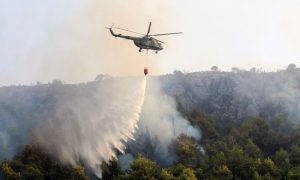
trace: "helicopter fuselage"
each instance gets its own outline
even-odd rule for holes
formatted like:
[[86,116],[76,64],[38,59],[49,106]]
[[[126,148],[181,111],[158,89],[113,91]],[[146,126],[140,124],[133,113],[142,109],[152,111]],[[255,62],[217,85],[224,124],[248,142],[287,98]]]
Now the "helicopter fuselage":
[[157,40],[150,37],[145,36],[143,37],[138,38],[140,37],[138,37],[133,40],[135,45],[140,48],[143,49],[147,49],[154,50],[158,51],[163,49],[163,48],[160,42],[157,41]]
[[163,48],[161,43],[157,40],[153,38],[148,36],[138,37],[131,36],[127,36],[120,34],[115,34],[111,28],[109,29],[111,33],[114,37],[124,38],[123,39],[133,40],[134,44],[141,49],[138,51],[141,51],[143,49],[148,49],[157,51],[155,52],[162,50]]

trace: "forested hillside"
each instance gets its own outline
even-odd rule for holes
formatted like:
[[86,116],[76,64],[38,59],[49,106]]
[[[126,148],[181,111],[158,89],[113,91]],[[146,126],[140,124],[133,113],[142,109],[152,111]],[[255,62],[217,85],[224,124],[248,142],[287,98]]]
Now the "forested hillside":
[[[269,72],[247,71],[235,69],[231,72],[210,71],[206,72],[184,73],[176,70],[173,74],[156,77],[160,82],[163,92],[174,98],[177,105],[177,109],[181,116],[201,131],[201,137],[198,141],[193,137],[183,134],[173,139],[168,148],[175,159],[171,164],[162,163],[155,154],[160,136],[151,136],[151,131],[142,133],[138,131],[135,137],[136,141],[130,141],[125,153],[131,156],[129,167],[125,167],[124,161],[112,160],[110,164],[103,164],[103,179],[233,179],[300,179],[300,71],[296,68],[287,68],[289,69],[276,72]],[[14,125],[8,122],[22,123],[21,119],[32,119],[46,117],[55,110],[55,103],[58,97],[68,98],[80,94],[92,99],[93,88],[101,84],[101,80],[79,85],[65,85],[60,82],[26,87],[22,86],[4,87],[0,88],[0,120],[3,125],[0,126],[0,151],[2,159],[1,176],[6,179],[82,179],[95,178],[87,167],[82,166],[74,167],[62,165],[60,161],[54,158],[36,144],[22,137],[16,137],[14,133],[4,133],[8,131],[17,131],[21,129],[14,129]],[[16,139],[14,146],[6,144],[9,138]],[[23,132],[27,133],[31,129],[24,124]],[[41,111],[40,115],[36,116],[36,111]]]
[[297,121],[300,117],[299,107],[300,91],[300,69],[292,68],[276,72],[258,72],[254,70],[250,71],[240,70],[233,68],[233,72],[222,72],[216,71],[200,72],[184,74],[179,71],[175,71],[174,74],[160,77],[164,87],[164,91],[170,95],[177,97],[185,111],[191,112],[195,106],[207,114],[212,115],[215,120],[222,121],[239,121],[251,117],[257,117],[270,118],[285,113],[292,119]]

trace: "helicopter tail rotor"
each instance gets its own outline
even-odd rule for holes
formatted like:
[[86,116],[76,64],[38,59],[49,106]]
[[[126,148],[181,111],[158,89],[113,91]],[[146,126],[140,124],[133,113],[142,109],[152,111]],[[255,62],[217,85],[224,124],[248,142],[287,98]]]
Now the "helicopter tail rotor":
[[113,23],[111,26],[112,27],[104,27],[107,29],[112,29],[114,25]]

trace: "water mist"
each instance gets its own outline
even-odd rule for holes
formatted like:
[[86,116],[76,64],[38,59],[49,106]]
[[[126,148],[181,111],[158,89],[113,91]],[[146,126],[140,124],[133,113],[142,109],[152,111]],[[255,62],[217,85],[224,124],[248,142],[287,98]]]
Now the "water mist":
[[[93,171],[100,178],[102,173],[101,164],[110,160],[116,157],[116,151],[123,152],[125,148],[124,143],[133,138],[133,133],[136,130],[144,100],[146,84],[146,78],[136,77],[127,77],[125,78],[110,78],[88,83],[75,85],[55,83],[48,85],[42,85],[26,87],[1,89],[2,94],[7,94],[0,97],[5,106],[8,110],[1,113],[3,125],[0,137],[0,149],[4,150],[2,159],[10,158],[19,150],[32,141],[36,142],[53,156],[65,164],[76,166],[82,164]],[[24,116],[12,116],[10,110],[16,109]],[[15,143],[19,141],[23,143]]]

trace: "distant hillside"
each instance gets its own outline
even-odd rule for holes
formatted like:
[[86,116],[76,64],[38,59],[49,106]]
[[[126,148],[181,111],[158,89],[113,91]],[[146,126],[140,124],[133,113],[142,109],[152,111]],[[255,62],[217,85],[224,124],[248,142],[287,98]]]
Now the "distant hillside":
[[292,119],[297,121],[300,120],[300,70],[296,69],[294,70],[290,70],[275,72],[254,72],[237,70],[233,72],[223,72],[215,71],[188,73],[185,74],[175,70],[174,74],[167,75],[160,77],[164,91],[168,94],[176,97],[180,104],[185,110],[190,112],[194,108],[198,108],[208,114],[212,115],[216,120],[223,121],[238,121],[252,117],[257,117],[270,118],[282,114],[287,114]]

